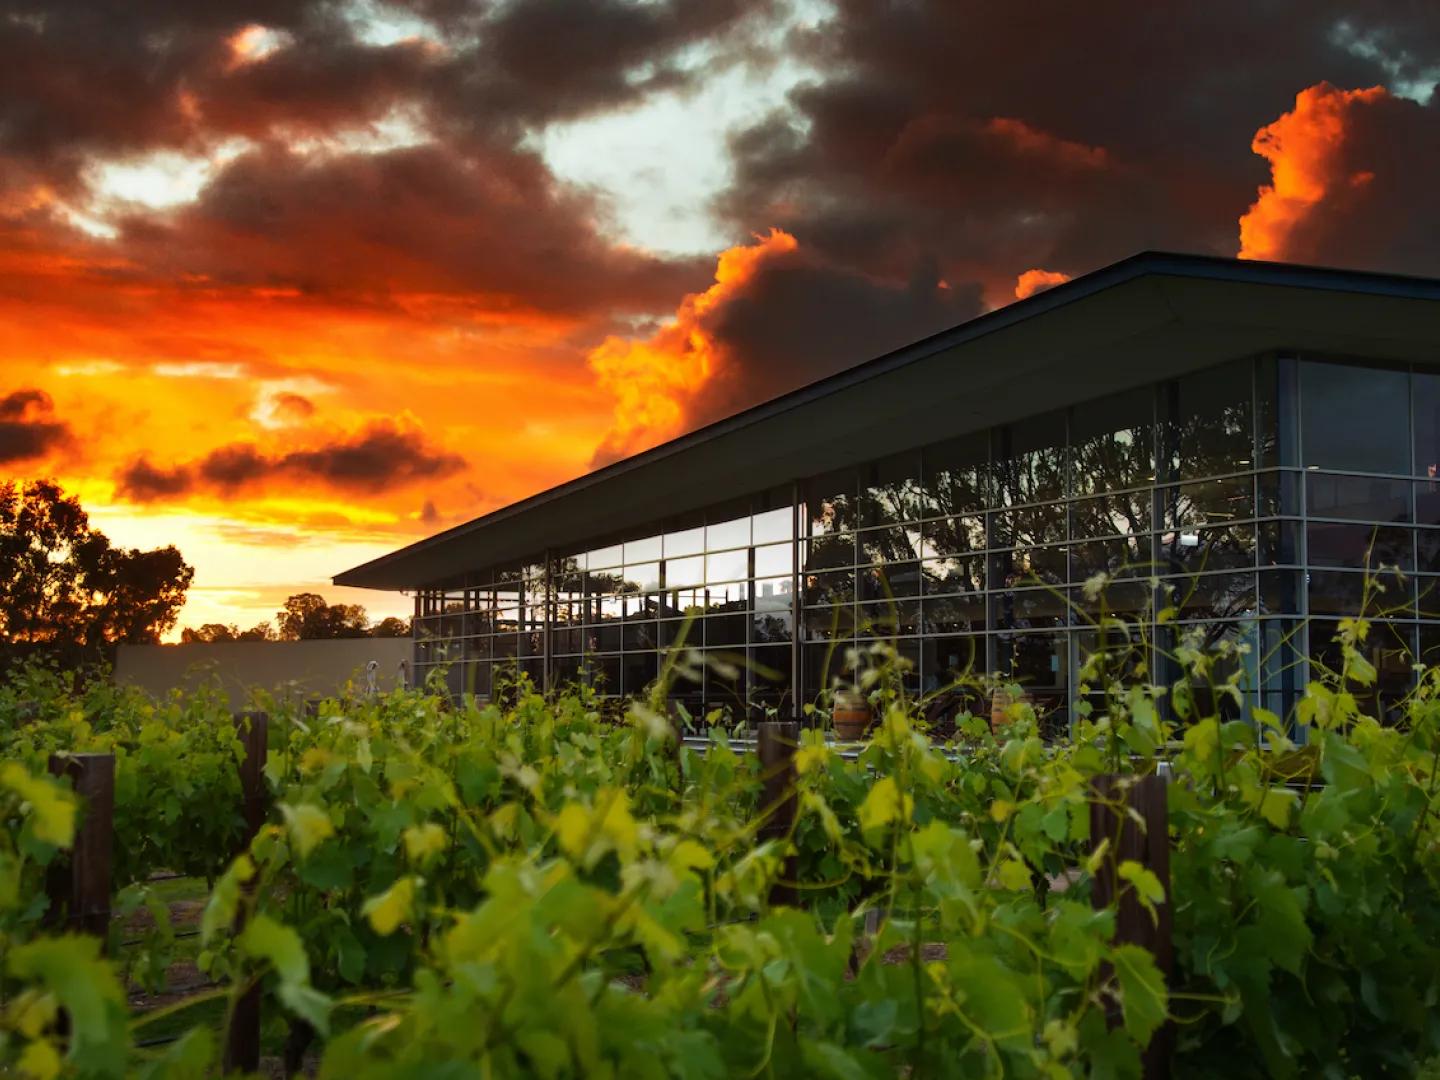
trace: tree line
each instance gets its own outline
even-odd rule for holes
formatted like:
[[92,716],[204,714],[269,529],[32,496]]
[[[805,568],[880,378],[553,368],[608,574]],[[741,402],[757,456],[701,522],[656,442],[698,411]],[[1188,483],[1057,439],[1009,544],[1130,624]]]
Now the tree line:
[[195,628],[184,628],[181,634],[181,643],[215,643],[239,641],[287,641],[371,637],[407,637],[410,632],[409,620],[391,616],[372,624],[363,605],[330,604],[319,594],[306,592],[290,596],[273,621],[266,620],[247,630],[240,630],[236,624],[207,623]]
[[[67,662],[104,658],[117,644],[153,644],[175,627],[195,572],[173,545],[147,550],[117,546],[91,523],[79,501],[51,480],[0,481],[0,645],[19,652],[49,654]],[[362,605],[328,604],[321,595],[306,592],[290,596],[275,618],[243,631],[234,625],[211,623],[182,630],[182,642],[266,640],[287,641],[324,638],[401,637],[409,635],[409,621],[389,616],[373,624]]]

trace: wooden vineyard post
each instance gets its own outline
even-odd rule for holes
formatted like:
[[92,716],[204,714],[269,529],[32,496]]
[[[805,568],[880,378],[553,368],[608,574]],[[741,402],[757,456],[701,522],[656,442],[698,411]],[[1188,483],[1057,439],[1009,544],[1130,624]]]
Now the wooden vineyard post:
[[[788,838],[794,825],[797,810],[795,756],[800,734],[799,721],[765,721],[758,724],[757,748],[763,785],[761,803],[761,812],[769,814],[758,835],[763,840]],[[793,885],[798,869],[795,855],[786,856],[782,866],[781,879],[772,887],[769,900],[773,905],[795,905],[799,893]]]
[[67,930],[83,932],[107,941],[109,928],[112,860],[114,793],[114,755],[101,753],[52,754],[47,767],[53,776],[69,778],[81,803],[79,823],[68,859],[58,858],[47,874],[47,892],[50,902],[46,920]]
[[[1149,950],[1168,985],[1173,971],[1172,911],[1166,778],[1156,775],[1139,778],[1106,775],[1096,777],[1091,805],[1091,846],[1092,854],[1108,838],[1111,846],[1095,871],[1092,896],[1096,910],[1108,907],[1119,895],[1115,940],[1117,944],[1134,944]],[[1156,905],[1156,918],[1140,903],[1133,887],[1122,890],[1117,868],[1124,861],[1136,861],[1154,874],[1165,891],[1165,900]],[[1169,1077],[1173,1030],[1168,1022],[1156,1032],[1142,1057],[1142,1074],[1146,1080],[1164,1080]],[[1138,815],[1144,826],[1122,808],[1127,807]]]
[[[237,733],[245,749],[239,772],[242,814],[245,825],[240,851],[245,852],[265,821],[268,811],[264,772],[268,748],[268,714],[264,712],[243,712],[233,715]],[[258,982],[237,999],[227,1032],[223,1066],[224,1072],[239,1071],[252,1074],[259,1069],[261,992]],[[243,928],[243,912],[237,921],[236,932]]]

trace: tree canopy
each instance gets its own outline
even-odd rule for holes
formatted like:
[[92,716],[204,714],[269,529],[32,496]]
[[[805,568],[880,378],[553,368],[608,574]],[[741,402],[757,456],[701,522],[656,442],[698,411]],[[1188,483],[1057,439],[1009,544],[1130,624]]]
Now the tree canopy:
[[370,637],[407,637],[410,632],[409,621],[391,615],[372,625],[363,605],[330,604],[319,594],[306,592],[291,595],[277,614],[273,624],[268,620],[242,632],[236,624],[207,623],[195,628],[184,628],[181,637],[182,643],[212,643],[242,641],[286,641]]
[[50,480],[0,482],[0,642],[52,646],[58,650],[93,652],[118,643],[154,643],[174,625],[194,573],[174,545],[147,551],[116,546],[90,522],[79,502]]

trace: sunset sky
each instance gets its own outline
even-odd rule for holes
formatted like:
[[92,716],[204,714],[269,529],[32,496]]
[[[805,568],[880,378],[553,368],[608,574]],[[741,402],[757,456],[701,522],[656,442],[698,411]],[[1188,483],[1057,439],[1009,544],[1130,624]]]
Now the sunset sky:
[[1440,275],[1440,7],[1430,2],[986,3],[957,0],[299,0],[8,0],[0,9],[0,464],[11,477],[56,476],[114,540],[131,545],[176,544],[197,570],[181,623],[261,621],[302,588],[367,606],[375,617],[410,612],[403,597],[331,588],[331,574],[760,400],[1148,247]]

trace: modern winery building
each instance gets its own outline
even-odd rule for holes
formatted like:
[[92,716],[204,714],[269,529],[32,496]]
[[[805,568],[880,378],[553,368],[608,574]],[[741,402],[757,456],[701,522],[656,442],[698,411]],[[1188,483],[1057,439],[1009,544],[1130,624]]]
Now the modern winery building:
[[337,584],[413,592],[416,675],[443,669],[453,689],[489,695],[501,671],[518,667],[542,685],[588,678],[613,695],[647,688],[677,643],[723,661],[694,667],[670,687],[692,705],[792,709],[844,676],[851,651],[884,638],[909,660],[911,690],[928,693],[968,672],[1021,682],[1044,707],[1070,703],[1103,612],[1139,627],[1155,680],[1178,678],[1172,651],[1188,635],[1249,646],[1232,654],[1244,700],[1287,714],[1316,665],[1333,659],[1336,620],[1367,610],[1380,707],[1409,688],[1414,663],[1440,658],[1440,281],[1149,252],[1064,284],[342,573]]

